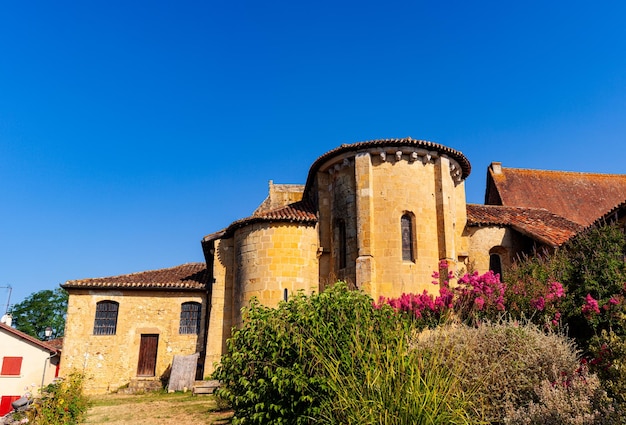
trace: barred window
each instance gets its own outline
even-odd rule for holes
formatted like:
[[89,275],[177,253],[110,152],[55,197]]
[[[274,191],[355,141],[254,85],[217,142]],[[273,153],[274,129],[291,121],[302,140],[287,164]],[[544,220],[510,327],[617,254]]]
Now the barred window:
[[93,335],[115,335],[118,315],[119,303],[107,300],[96,303],[96,312]]
[[181,310],[179,332],[181,334],[199,334],[200,329],[201,311],[201,304],[197,302],[186,302],[181,304]]
[[402,250],[402,261],[415,261],[414,250],[414,244],[413,223],[412,216],[409,212],[401,216],[401,228]]

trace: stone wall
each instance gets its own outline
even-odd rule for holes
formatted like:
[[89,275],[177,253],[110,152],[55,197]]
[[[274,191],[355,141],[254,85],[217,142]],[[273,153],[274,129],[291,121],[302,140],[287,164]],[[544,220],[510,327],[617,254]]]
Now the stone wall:
[[[453,271],[458,260],[467,256],[468,242],[463,233],[466,220],[465,197],[463,181],[455,177],[458,166],[454,161],[438,153],[412,148],[375,148],[351,154],[344,154],[328,161],[317,175],[320,218],[319,229],[323,254],[320,264],[329,268],[329,278],[347,279],[376,298],[380,296],[397,296],[404,292],[420,292],[434,289],[431,276],[438,266],[440,260],[446,259]],[[413,217],[413,235],[414,261],[402,261],[401,218],[405,213]],[[337,268],[339,251],[338,220],[345,223],[347,235],[347,266],[344,270]],[[323,284],[325,276],[320,269],[320,279]],[[329,207],[322,203],[327,199],[331,200]],[[330,250],[326,245],[330,242]]]
[[[136,377],[138,363],[141,334],[159,334],[155,378],[159,378],[167,372],[175,354],[186,355],[202,351],[204,347],[204,321],[202,321],[199,335],[179,335],[181,304],[185,302],[197,302],[202,304],[201,318],[206,315],[206,295],[202,293],[153,291],[94,291],[72,289],[70,293],[63,351],[60,374],[65,375],[74,370],[84,372],[86,377],[85,390],[87,394],[106,393],[127,385]],[[94,335],[93,331],[97,302],[111,300],[119,303],[116,335]]]
[[530,239],[507,227],[495,226],[469,227],[466,232],[469,237],[469,261],[468,268],[483,273],[489,270],[490,254],[492,251],[500,255],[502,262],[502,267],[505,268],[510,265],[517,255],[523,252],[530,252],[533,243]]
[[235,313],[248,304],[252,297],[257,297],[263,305],[275,306],[284,298],[286,289],[287,296],[301,290],[307,293],[318,290],[317,234],[314,227],[295,223],[269,223],[265,222],[252,224],[236,231],[234,236],[235,286]]

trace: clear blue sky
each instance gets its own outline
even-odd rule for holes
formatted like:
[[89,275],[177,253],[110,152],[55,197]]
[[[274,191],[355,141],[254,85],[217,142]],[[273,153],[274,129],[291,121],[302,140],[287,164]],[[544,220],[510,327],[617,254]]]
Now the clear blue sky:
[[[122,274],[202,260],[200,238],[250,214],[265,197],[269,179],[279,183],[304,183],[310,165],[317,157],[343,143],[406,136],[437,142],[466,153],[474,169],[466,182],[468,202],[483,201],[486,168],[491,161],[502,161],[504,166],[626,174],[626,6],[625,2],[539,1],[517,2],[495,1],[353,1],[62,1],[4,1],[0,8],[0,286],[13,286],[12,304],[35,291],[55,288],[66,280]],[[8,290],[0,288],[0,313],[4,313]]]

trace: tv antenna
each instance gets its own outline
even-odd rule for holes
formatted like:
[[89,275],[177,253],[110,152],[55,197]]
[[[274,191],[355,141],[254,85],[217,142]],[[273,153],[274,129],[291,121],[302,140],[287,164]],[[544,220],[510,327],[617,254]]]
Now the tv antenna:
[[8,297],[5,311],[5,315],[8,314],[9,307],[10,305],[10,301],[12,290],[11,284],[6,286],[0,286],[0,288],[8,289]]

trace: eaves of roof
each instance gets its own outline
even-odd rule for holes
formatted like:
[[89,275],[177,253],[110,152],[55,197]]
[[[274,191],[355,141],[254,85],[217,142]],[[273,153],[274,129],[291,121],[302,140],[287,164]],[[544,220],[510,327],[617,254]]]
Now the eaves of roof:
[[48,351],[50,353],[58,354],[62,351],[38,339],[16,329],[9,326],[3,323],[0,323],[0,329],[1,329],[11,334],[36,346],[41,349]]
[[509,226],[515,230],[537,241],[552,247],[558,247],[583,230],[583,226],[566,219],[542,208],[529,208],[486,205],[467,204],[467,225],[476,227],[485,226]]
[[283,222],[309,224],[316,224],[318,219],[316,209],[310,201],[306,200],[302,200],[291,204],[271,210],[260,212],[254,215],[234,222],[224,230],[207,235],[203,239],[203,243],[218,239],[231,237],[235,230],[251,224],[262,222]]
[[174,267],[115,276],[98,278],[92,278],[68,281],[60,287],[67,289],[121,289],[144,290],[165,290],[188,291],[203,291],[207,290],[209,282],[209,275],[205,263],[188,263]]

